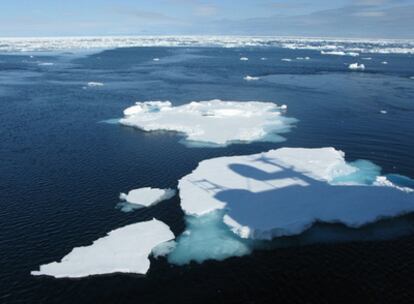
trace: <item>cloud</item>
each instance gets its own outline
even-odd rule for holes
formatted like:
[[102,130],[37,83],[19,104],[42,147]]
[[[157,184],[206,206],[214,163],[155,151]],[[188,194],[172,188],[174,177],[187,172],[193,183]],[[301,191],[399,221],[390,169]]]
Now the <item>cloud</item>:
[[353,16],[362,17],[380,17],[385,16],[385,12],[381,11],[359,11],[361,12],[356,12],[352,14]]
[[199,16],[212,16],[218,13],[218,9],[215,5],[207,4],[197,4],[194,9],[194,13]]

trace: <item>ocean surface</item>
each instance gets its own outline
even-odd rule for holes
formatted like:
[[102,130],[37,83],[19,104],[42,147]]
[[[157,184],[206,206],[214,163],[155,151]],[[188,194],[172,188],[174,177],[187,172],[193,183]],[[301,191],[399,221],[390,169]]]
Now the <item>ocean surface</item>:
[[[151,260],[151,268],[146,276],[119,274],[72,280],[30,275],[39,265],[59,260],[75,247],[87,245],[113,229],[155,217],[168,224],[176,236],[184,230],[185,224],[177,196],[150,208],[124,213],[117,208],[119,193],[142,187],[176,188],[178,179],[194,170],[200,160],[219,156],[251,154],[282,147],[334,147],[345,152],[347,160],[368,159],[380,166],[384,174],[397,173],[414,179],[414,55],[409,53],[361,53],[359,57],[326,55],[315,49],[292,49],[272,46],[216,47],[135,47],[83,52],[60,51],[0,53],[0,303],[280,303],[350,303],[358,299],[368,303],[412,303],[414,298],[414,230],[402,233],[397,230],[394,237],[365,238],[357,241],[316,243],[303,246],[291,245],[271,250],[257,250],[248,256],[181,266],[170,265],[164,258]],[[287,115],[298,119],[296,126],[282,143],[235,144],[224,148],[189,148],[179,143],[179,135],[166,132],[147,133],[109,122],[122,116],[122,111],[137,101],[170,100],[174,105],[214,99],[240,101],[268,101],[288,105]],[[364,63],[365,71],[350,71],[348,65],[355,62]],[[408,215],[399,220],[414,228],[414,216]],[[243,80],[246,75],[261,77],[256,81]],[[104,86],[88,86],[88,82],[101,82]],[[248,57],[249,61],[240,61],[240,57]]]

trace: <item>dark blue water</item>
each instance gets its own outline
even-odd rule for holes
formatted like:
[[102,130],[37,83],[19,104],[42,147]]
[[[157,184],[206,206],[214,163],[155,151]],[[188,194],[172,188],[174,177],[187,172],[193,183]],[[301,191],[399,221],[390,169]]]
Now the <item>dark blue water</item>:
[[[353,57],[321,55],[317,52],[268,48],[236,49],[214,48],[131,48],[106,51],[91,55],[60,53],[44,55],[0,55],[0,303],[242,303],[275,303],[280,301],[315,303],[349,302],[356,298],[371,302],[411,302],[414,297],[414,236],[408,236],[391,240],[320,244],[256,251],[250,256],[183,266],[171,266],[164,259],[153,261],[146,277],[123,275],[100,276],[77,280],[32,277],[29,273],[40,265],[60,259],[74,247],[86,245],[115,228],[155,217],[167,223],[176,235],[184,230],[184,221],[177,197],[153,207],[126,214],[115,208],[119,193],[145,186],[176,187],[178,179],[192,171],[200,160],[217,156],[256,153],[283,146],[298,147],[315,147],[332,146],[345,152],[348,160],[369,159],[382,167],[384,173],[396,173],[414,178],[414,79],[414,59],[412,55],[370,54],[371,61],[358,60],[368,67],[363,73],[348,71],[347,64],[358,61]],[[257,143],[219,148],[190,149],[180,144],[177,135],[166,133],[147,134],[134,129],[100,122],[110,118],[121,117],[123,109],[140,100],[169,100],[175,105],[214,98],[242,101],[247,100],[271,101],[288,105],[288,115],[299,119],[296,129],[286,135],[287,141],[283,143]],[[312,60],[285,62],[279,59],[310,56]],[[262,77],[259,82],[247,82],[242,79],[246,75]],[[91,81],[104,82],[104,87],[89,88],[85,85]],[[239,61],[240,56],[250,57],[248,62]],[[414,219],[409,216],[403,219],[412,223]],[[155,57],[162,58],[158,63],[151,60]],[[39,65],[43,61],[54,65]]]

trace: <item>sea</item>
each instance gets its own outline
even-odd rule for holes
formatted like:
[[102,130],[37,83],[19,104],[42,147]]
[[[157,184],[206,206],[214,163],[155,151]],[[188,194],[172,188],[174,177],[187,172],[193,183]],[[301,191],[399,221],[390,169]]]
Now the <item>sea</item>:
[[[79,279],[59,279],[29,274],[42,264],[58,261],[75,247],[88,245],[112,230],[126,225],[156,218],[168,224],[176,236],[185,230],[185,223],[178,196],[152,207],[125,213],[118,208],[119,194],[140,187],[176,188],[179,179],[194,170],[200,161],[214,157],[252,154],[282,147],[332,147],[344,151],[347,161],[366,159],[381,167],[384,174],[400,174],[414,179],[414,44],[353,41],[308,41],[273,43],[250,39],[237,43],[227,40],[220,44],[211,39],[198,44],[195,39],[185,43],[164,43],[155,43],[99,43],[87,47],[81,42],[72,47],[39,41],[33,42],[0,41],[0,303],[337,303],[351,303],[357,300],[367,303],[414,303],[414,229],[409,229],[382,237],[366,237],[357,240],[320,242],[253,251],[250,255],[218,261],[193,262],[183,266],[171,265],[165,258],[151,259],[151,267],[147,275],[119,274],[95,276]],[[118,124],[124,109],[139,101],[169,101],[174,105],[212,99],[239,101],[265,101],[288,105],[286,115],[299,120],[283,142],[260,142],[232,144],[226,147],[188,147],[182,144],[180,134],[168,132],[145,132]],[[414,228],[414,215],[409,214],[397,219]],[[349,70],[351,63],[364,64],[365,70]],[[247,75],[260,79],[246,82]],[[342,53],[328,54],[334,50]]]

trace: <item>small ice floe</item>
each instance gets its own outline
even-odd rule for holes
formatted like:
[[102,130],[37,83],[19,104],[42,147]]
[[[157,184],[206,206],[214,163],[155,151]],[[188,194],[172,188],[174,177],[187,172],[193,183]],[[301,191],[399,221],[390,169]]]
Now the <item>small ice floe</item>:
[[52,66],[55,64],[51,62],[40,62],[39,61],[38,66]]
[[384,65],[387,65],[389,63],[386,61],[380,62]]
[[223,146],[234,143],[247,143],[253,141],[269,141],[276,142],[285,140],[278,134],[287,132],[297,120],[285,117],[277,104],[271,102],[249,101],[230,101],[212,100],[208,101],[193,102],[175,107],[169,102],[156,101],[138,102],[133,106],[124,110],[124,118],[120,119],[121,124],[138,128],[148,132],[157,130],[178,132],[186,138],[183,143],[194,147],[198,145],[218,146]]
[[349,56],[356,57],[360,55],[360,54],[356,52],[352,52],[336,51],[321,51],[321,54],[324,55],[328,55],[345,56]]
[[104,86],[104,84],[100,82],[88,82],[87,85],[89,87],[100,87]]
[[364,60],[372,60],[372,58],[370,57],[364,57],[360,59]]
[[349,65],[348,68],[352,70],[365,70],[365,65],[363,64],[353,63]]
[[251,76],[248,75],[243,78],[243,79],[247,81],[256,81],[260,79],[259,77]]
[[147,187],[135,189],[128,192],[128,194],[122,193],[120,195],[120,199],[129,203],[143,207],[147,207],[152,206],[162,201],[172,198],[176,194],[175,190],[171,189],[162,189]]
[[[231,230],[241,238],[260,239],[269,239],[300,234],[311,227],[316,222],[341,223],[354,229],[385,218],[394,217],[414,211],[414,197],[411,189],[403,189],[395,185],[385,177],[380,177],[380,169],[368,161],[346,163],[343,152],[330,148],[309,149],[303,148],[283,148],[253,155],[222,157],[202,161],[194,171],[180,180],[178,185],[182,208],[185,214],[192,219],[203,218],[215,212],[223,212],[221,216],[216,217],[215,224],[207,224],[208,229],[220,229],[220,222],[224,222]],[[202,246],[203,241],[199,239],[193,246]],[[197,227],[202,228],[203,222],[198,222]],[[181,246],[179,237],[177,248]],[[211,231],[204,231],[210,235]],[[198,235],[203,235],[201,230]]]
[[244,57],[240,57],[240,61],[248,61],[249,59],[250,58]]
[[296,57],[296,60],[310,60],[310,57]]
[[268,59],[265,57],[263,57],[259,60],[266,61]]
[[160,58],[153,58],[153,61],[160,61]]
[[75,248],[59,262],[54,262],[40,266],[40,270],[31,272],[32,275],[45,275],[52,276],[56,278],[79,278],[94,275],[98,275],[114,273],[127,273],[146,274],[150,266],[150,261],[148,257],[151,253],[153,249],[163,243],[174,239],[174,235],[166,224],[158,220],[154,219],[149,221],[128,225],[111,231],[105,236],[96,240],[90,245]]
[[290,62],[293,60],[288,58],[284,58],[282,59],[281,60],[281,61]]
[[380,113],[383,114],[387,114],[387,111],[385,110],[380,110]]

